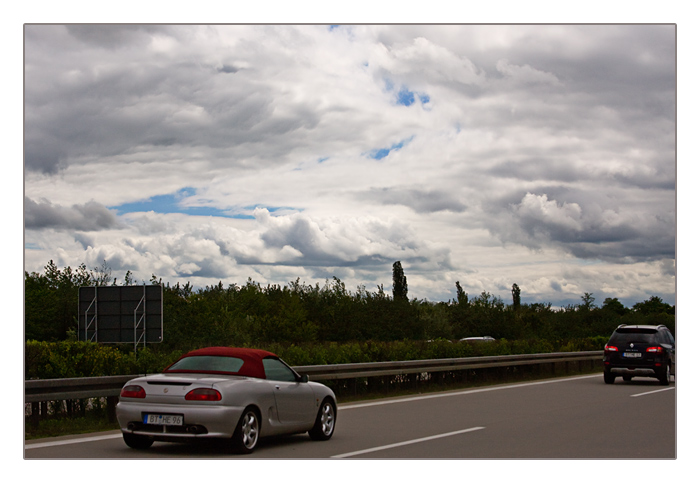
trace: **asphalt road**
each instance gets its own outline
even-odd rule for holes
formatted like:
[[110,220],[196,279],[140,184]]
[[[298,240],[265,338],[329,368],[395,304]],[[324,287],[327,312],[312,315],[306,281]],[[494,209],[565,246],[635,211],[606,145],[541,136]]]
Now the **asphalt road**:
[[438,458],[477,459],[500,458],[516,459],[585,458],[676,458],[676,394],[674,381],[670,386],[660,386],[655,379],[640,378],[624,384],[619,378],[614,385],[604,385],[602,374],[598,374],[386,399],[340,405],[336,430],[332,439],[325,442],[311,441],[306,434],[262,440],[253,455],[229,455],[218,445],[193,445],[156,442],[148,451],[133,451],[123,443],[119,431],[71,437],[29,441],[24,444],[26,459],[245,458],[295,459],[300,458],[421,459]]

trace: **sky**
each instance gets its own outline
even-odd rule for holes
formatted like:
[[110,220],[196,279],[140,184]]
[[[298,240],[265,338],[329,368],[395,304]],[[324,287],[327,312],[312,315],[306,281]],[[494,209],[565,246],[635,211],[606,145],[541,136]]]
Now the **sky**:
[[171,284],[188,282],[197,287],[215,284],[285,284],[297,279],[311,286],[338,277],[348,290],[391,291],[393,262],[402,261],[410,298],[441,302],[456,298],[456,281],[471,297],[487,292],[511,303],[511,286],[518,283],[524,303],[551,303],[557,307],[580,303],[584,293],[592,293],[598,306],[613,297],[629,306],[655,296],[676,304],[676,26],[671,24],[517,25],[324,25],[26,25],[24,29],[24,270],[39,273],[51,259],[59,266],[98,268],[106,263],[121,283],[128,269],[140,284],[154,276]]

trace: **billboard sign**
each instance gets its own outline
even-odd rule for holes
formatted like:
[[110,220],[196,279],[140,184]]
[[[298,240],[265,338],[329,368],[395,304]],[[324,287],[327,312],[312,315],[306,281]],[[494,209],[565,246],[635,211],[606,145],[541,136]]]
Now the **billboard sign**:
[[163,291],[161,285],[147,285],[135,286],[103,286],[79,287],[79,325],[78,330],[79,340],[107,343],[125,343],[142,344],[163,342]]

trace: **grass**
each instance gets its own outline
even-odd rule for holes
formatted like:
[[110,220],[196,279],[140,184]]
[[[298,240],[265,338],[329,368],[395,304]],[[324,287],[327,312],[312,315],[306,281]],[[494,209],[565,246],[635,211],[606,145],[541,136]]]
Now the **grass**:
[[62,418],[40,420],[37,428],[32,427],[28,420],[25,423],[25,440],[78,434],[119,429],[118,422],[110,422],[105,416],[89,415],[84,417]]

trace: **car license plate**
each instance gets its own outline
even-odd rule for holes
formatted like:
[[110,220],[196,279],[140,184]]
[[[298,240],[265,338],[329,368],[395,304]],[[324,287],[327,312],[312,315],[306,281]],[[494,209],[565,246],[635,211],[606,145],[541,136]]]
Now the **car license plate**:
[[183,425],[183,415],[170,415],[152,414],[148,414],[144,416],[144,424],[158,425],[173,426],[178,426]]
[[638,352],[625,352],[624,354],[623,352],[623,357],[632,358],[641,358],[642,356],[642,354]]

